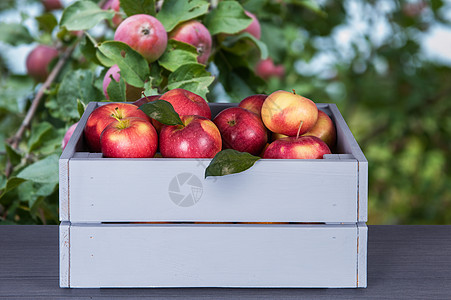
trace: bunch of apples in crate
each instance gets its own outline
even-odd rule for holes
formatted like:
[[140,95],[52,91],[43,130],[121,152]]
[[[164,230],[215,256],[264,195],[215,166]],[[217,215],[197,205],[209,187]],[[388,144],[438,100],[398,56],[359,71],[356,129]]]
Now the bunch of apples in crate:
[[250,157],[278,159],[321,159],[326,154],[330,154],[336,139],[336,132],[334,124],[327,114],[318,109],[314,102],[293,92],[277,91],[269,95],[252,95],[242,100],[237,107],[226,108],[213,118],[207,102],[200,96],[184,89],[173,89],[160,96],[144,97],[132,103],[111,103],[100,106],[91,113],[84,129],[85,140],[91,151],[102,152],[104,157],[127,158],[161,157],[170,158],[211,158],[222,155],[226,149]]

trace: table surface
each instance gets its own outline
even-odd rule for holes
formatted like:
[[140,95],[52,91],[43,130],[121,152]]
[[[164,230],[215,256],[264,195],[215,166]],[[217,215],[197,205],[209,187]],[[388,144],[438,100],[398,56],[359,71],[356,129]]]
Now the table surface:
[[16,226],[2,225],[0,229],[0,299],[15,299],[26,298],[30,299],[121,298],[143,298],[220,299],[240,298],[253,299],[273,299],[277,298],[292,299],[442,299],[451,299],[451,225],[437,226],[369,226],[368,241],[368,289],[237,289],[226,288],[130,289],[59,289],[59,271],[58,226]]

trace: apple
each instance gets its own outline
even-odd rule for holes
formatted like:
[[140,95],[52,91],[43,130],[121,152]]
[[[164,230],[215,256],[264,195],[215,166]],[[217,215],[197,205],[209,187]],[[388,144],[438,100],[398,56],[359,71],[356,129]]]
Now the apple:
[[46,11],[50,11],[55,10],[62,9],[63,7],[60,1],[61,0],[42,0],[42,3]]
[[75,123],[69,127],[64,136],[62,142],[61,146],[63,150],[67,146],[68,142],[73,134],[73,133],[75,129],[78,124],[78,122]]
[[96,152],[101,152],[100,138],[102,131],[112,122],[121,119],[131,117],[138,117],[146,120],[150,123],[148,116],[135,105],[128,103],[111,103],[99,107],[94,110],[89,116],[86,124],[84,129],[84,133],[85,139],[91,151]]
[[257,64],[255,68],[255,72],[257,75],[265,80],[267,80],[272,77],[283,78],[285,73],[285,68],[281,65],[274,65],[274,61],[270,58],[268,58],[264,60],[260,60]]
[[148,120],[136,117],[117,119],[109,124],[103,131],[100,138],[101,151],[104,157],[123,158],[148,158],[153,157],[156,153],[158,145],[158,136],[156,130]]
[[257,115],[246,109],[239,107],[231,107],[222,111],[215,117],[213,121],[216,125],[221,133],[223,149],[233,149],[242,152],[247,152],[254,155],[259,155],[267,142],[267,131],[261,120]]
[[336,140],[336,130],[335,126],[333,122],[327,114],[320,110],[318,112],[318,119],[314,127],[308,132],[303,134],[305,136],[309,135],[311,136],[315,136],[319,138],[325,142],[330,148],[334,147]]
[[332,154],[327,144],[320,139],[316,137],[312,136],[301,136],[299,137],[288,137],[279,139],[271,143],[266,149],[263,155],[263,158],[268,159],[322,159],[324,154]]
[[248,110],[256,114],[261,118],[261,109],[264,101],[267,97],[267,95],[261,94],[255,94],[257,95],[252,95],[247,97],[241,101],[237,106]]
[[261,112],[263,122],[270,131],[283,134],[289,136],[294,136],[301,135],[312,129],[316,122],[318,117],[318,110],[314,102],[297,94],[280,90],[274,92],[267,97],[263,103]]
[[252,35],[257,39],[260,39],[261,35],[261,27],[259,22],[255,15],[247,11],[245,11],[245,14],[253,19],[250,25],[245,29],[241,32],[247,32]]
[[288,137],[288,136],[283,134],[277,133],[272,132],[271,135],[271,141],[274,141],[278,139]]
[[210,120],[204,117],[192,115],[179,116],[180,117],[184,125],[176,125],[172,126],[164,125],[161,130],[159,139],[160,151],[163,157],[190,158],[212,158],[221,150],[222,144],[221,135],[215,124]]
[[102,7],[102,9],[107,10],[111,9],[115,11],[117,13],[113,16],[112,21],[113,24],[116,28],[123,20],[123,18],[120,12],[120,0],[108,0]]
[[160,95],[154,95],[150,96],[145,96],[133,102],[131,103],[139,107],[143,105],[144,104],[157,100],[162,96]]
[[129,45],[133,49],[139,53],[149,62],[156,61],[165,51],[167,44],[167,34],[164,27],[161,22],[152,16],[144,14],[136,14],[138,15],[133,15],[125,19],[118,27],[115,32],[114,40],[123,42]]
[[38,45],[29,53],[27,57],[26,62],[27,73],[37,81],[41,82],[45,81],[49,74],[49,66],[52,60],[58,57],[58,50],[53,47],[45,45]]
[[[112,79],[112,78],[117,82],[119,82],[121,77],[120,70],[118,66],[116,65],[112,65],[107,72],[104,77],[103,84],[103,88],[104,94],[107,99],[110,99],[110,98],[107,92],[107,89]],[[143,90],[142,88],[135,87],[126,83],[126,98],[128,101],[132,100],[136,100],[140,98],[141,98],[141,94]]]
[[[170,102],[174,109],[180,116],[185,115],[196,115],[211,119],[211,111],[205,99],[200,96],[185,89],[178,88],[170,90],[162,95],[159,99],[164,100]],[[159,133],[160,131],[162,124],[155,120],[152,120],[152,124],[153,124]]]
[[206,64],[210,55],[211,51],[212,43],[212,39],[210,34],[207,28],[200,22],[195,20],[190,21],[186,22],[179,25],[169,34],[169,39],[173,39],[179,41],[192,45],[196,48],[199,55],[197,59],[200,64]]

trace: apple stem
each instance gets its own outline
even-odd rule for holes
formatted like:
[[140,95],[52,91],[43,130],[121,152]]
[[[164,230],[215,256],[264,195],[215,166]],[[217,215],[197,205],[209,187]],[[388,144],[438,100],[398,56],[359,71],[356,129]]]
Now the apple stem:
[[148,101],[149,99],[147,95],[146,95],[144,91],[141,92],[141,93],[143,97],[145,97]]
[[295,89],[292,89],[293,94],[297,95],[296,94]]
[[299,126],[298,129],[296,137],[296,139],[299,138],[300,131],[303,123],[303,121],[301,121]]

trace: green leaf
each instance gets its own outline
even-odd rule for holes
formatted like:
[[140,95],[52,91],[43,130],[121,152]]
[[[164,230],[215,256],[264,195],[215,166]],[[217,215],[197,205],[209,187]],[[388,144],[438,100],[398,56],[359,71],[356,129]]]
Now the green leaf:
[[58,163],[59,157],[57,154],[53,154],[28,166],[18,173],[16,177],[35,182],[42,183],[58,183],[59,179],[59,167]]
[[208,91],[208,86],[214,81],[214,77],[210,73],[205,70],[205,66],[201,64],[187,64],[180,67],[175,71],[168,76],[168,89],[182,88],[188,90],[205,98]]
[[5,143],[5,147],[6,153],[9,159],[9,160],[13,166],[18,165],[21,161],[21,155],[7,143]]
[[139,14],[146,14],[150,15],[155,16],[155,0],[120,0],[120,6],[124,11],[127,16],[129,16]]
[[114,16],[115,12],[112,10],[105,10],[101,9],[98,5],[93,2],[89,1],[77,1],[68,7],[64,10],[60,22],[60,27],[66,27],[69,31],[83,30],[87,30],[92,28],[96,25],[101,21],[105,19],[110,19]]
[[25,179],[21,178],[14,177],[10,177],[6,182],[6,184],[3,180],[2,186],[0,189],[0,199],[8,193],[17,187],[25,181],[26,181]]
[[180,117],[173,107],[172,104],[167,101],[163,100],[156,100],[142,105],[138,108],[147,114],[150,118],[154,119],[159,122],[166,125],[180,125],[184,126],[184,124],[181,120]]
[[122,77],[121,76],[118,83],[115,79],[114,79],[112,75],[110,75],[111,80],[107,88],[107,92],[109,96],[110,101],[121,102],[123,102],[127,100],[126,93],[126,84]]
[[314,12],[323,17],[326,17],[327,15],[327,14],[321,7],[316,0],[291,0],[291,3],[297,5],[302,6]]
[[205,171],[205,179],[209,176],[222,176],[242,172],[248,169],[254,165],[256,161],[260,159],[260,157],[252,155],[246,152],[242,152],[235,150],[231,149],[227,149],[221,151],[217,153],[208,166]]
[[86,104],[92,101],[98,101],[104,99],[103,92],[94,86],[94,80],[95,80],[93,72],[89,70],[78,69],[78,70],[67,72],[63,78],[58,90],[56,97],[52,97],[50,101],[46,102],[46,106],[52,115],[65,121],[71,121],[79,119],[78,105],[77,102],[79,100]]
[[243,54],[248,51],[247,47],[250,41],[256,45],[260,52],[260,59],[266,59],[268,56],[268,49],[265,43],[257,39],[252,35],[247,32],[242,33],[237,35],[227,37],[222,43],[224,47],[227,51],[233,52],[237,54]]
[[192,0],[188,1],[172,0],[165,0],[162,7],[160,11],[157,15],[157,19],[162,23],[166,30],[168,32],[172,31],[177,25],[181,23],[195,18],[203,15],[208,12],[209,4],[206,0]]
[[20,24],[16,24],[0,23],[0,41],[4,42],[11,45],[16,46],[22,44],[28,44],[34,41],[33,37],[30,34],[27,28]]
[[58,24],[58,22],[56,18],[53,14],[49,13],[45,13],[45,14],[36,17],[39,27],[39,29],[49,33],[51,33],[53,30]]
[[86,31],[85,33],[81,39],[80,44],[80,50],[86,59],[95,63],[96,64],[101,65],[100,61],[98,60],[96,55],[97,51],[96,46],[96,42]]
[[170,71],[173,72],[178,68],[183,65],[193,63],[197,63],[197,58],[198,54],[196,48],[190,44],[170,39],[167,48],[162,56],[158,61],[161,66]]
[[148,63],[144,57],[126,44],[118,41],[108,41],[102,43],[97,49],[97,57],[104,66],[110,67],[117,64],[121,72],[121,77],[129,84],[140,88],[144,87],[144,83],[150,72]]
[[213,35],[220,33],[234,34],[239,32],[243,30],[249,26],[252,22],[252,18],[248,17],[245,13],[244,9],[238,2],[234,1],[220,1],[216,9],[212,10],[206,17],[205,24],[209,31]]
[[80,118],[81,118],[84,113],[85,110],[87,105],[81,101],[79,100],[81,99],[77,99],[77,108]]
[[46,136],[47,135],[52,132],[54,128],[53,127],[50,123],[44,121],[36,124],[35,123],[33,127],[32,125],[30,140],[29,138],[28,145],[28,151],[31,152],[41,145]]

